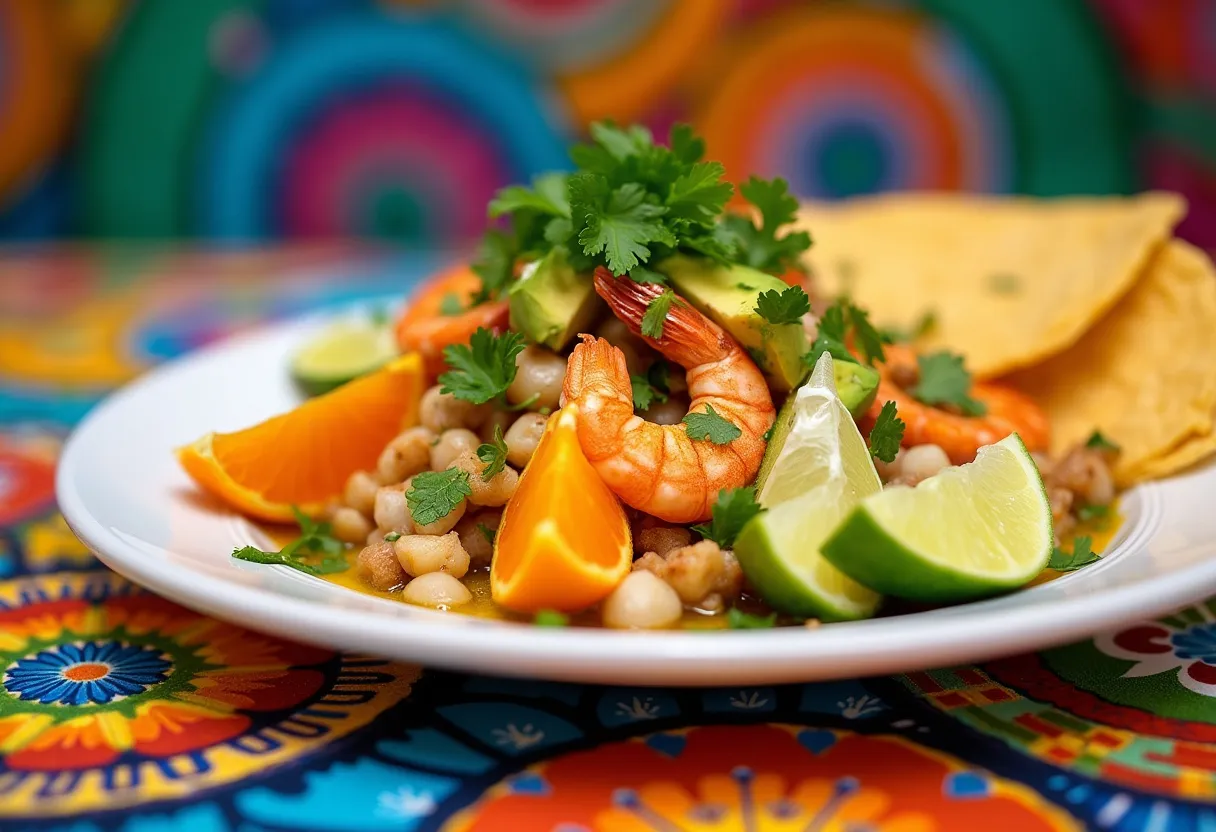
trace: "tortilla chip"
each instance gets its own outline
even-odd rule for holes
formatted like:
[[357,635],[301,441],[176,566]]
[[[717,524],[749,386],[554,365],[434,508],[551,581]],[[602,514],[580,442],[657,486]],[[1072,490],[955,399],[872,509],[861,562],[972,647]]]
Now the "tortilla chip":
[[1021,371],[1009,379],[1043,405],[1052,423],[1052,453],[1059,453],[1083,440],[1096,428],[1123,448],[1114,471],[1118,484],[1126,486],[1145,479],[1164,476],[1196,462],[1216,447],[1213,426],[1216,415],[1216,371],[1212,368],[1216,349],[1216,269],[1201,251],[1181,241],[1172,241],[1154,258],[1141,279],[1120,303],[1073,347],[1035,367]]
[[1032,365],[1072,345],[1130,289],[1154,252],[1170,237],[1172,228],[1185,213],[1185,202],[1174,194],[1150,193],[1131,198],[1073,198],[1053,200],[938,194],[890,195],[831,205],[813,203],[802,210],[799,224],[810,232],[815,242],[807,256],[818,286],[831,295],[847,292],[872,313],[874,323],[907,329],[932,310],[937,323],[917,345],[925,350],[949,349],[962,353],[975,377],[987,378]]

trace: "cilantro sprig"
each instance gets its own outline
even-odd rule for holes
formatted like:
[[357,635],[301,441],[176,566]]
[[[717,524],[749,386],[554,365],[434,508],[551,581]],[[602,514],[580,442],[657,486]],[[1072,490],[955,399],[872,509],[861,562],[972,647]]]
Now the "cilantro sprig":
[[442,393],[449,393],[460,399],[481,404],[504,395],[516,375],[515,357],[526,347],[523,336],[511,330],[498,335],[479,327],[472,335],[468,344],[450,345],[444,348],[444,359],[452,369],[438,377]]
[[819,320],[816,338],[804,359],[808,366],[813,366],[824,352],[830,353],[834,358],[857,363],[857,359],[848,348],[847,340],[850,333],[868,365],[885,360],[882,336],[870,321],[867,312],[846,299],[840,299],[826,310]]
[[733,606],[727,613],[727,622],[730,629],[748,630],[757,629],[769,629],[776,626],[777,614],[774,612],[764,616],[748,613]]
[[652,364],[645,375],[634,374],[630,377],[632,389],[632,397],[635,410],[647,410],[655,404],[665,403],[668,399],[670,369],[666,362],[660,360]]
[[810,299],[804,290],[797,286],[791,286],[781,291],[774,289],[761,293],[757,298],[755,310],[760,316],[773,325],[800,325],[803,317],[810,311]]
[[742,195],[755,206],[762,217],[759,226],[747,217],[735,215],[724,217],[721,223],[735,244],[738,262],[760,270],[779,275],[791,269],[800,269],[799,257],[811,246],[811,238],[806,231],[796,231],[780,234],[782,228],[795,220],[799,202],[789,191],[787,182],[783,179],[764,180],[753,176],[739,188]]
[[971,376],[964,366],[962,356],[945,351],[918,356],[919,380],[910,392],[917,400],[930,405],[953,405],[966,416],[983,416],[987,411],[986,405],[969,395],[971,388]]
[[465,498],[471,495],[468,472],[457,468],[450,468],[440,472],[424,472],[413,477],[410,490],[406,492],[407,505],[415,525],[425,526],[435,522],[451,513]]
[[756,501],[755,488],[750,486],[731,489],[724,489],[719,492],[712,510],[712,518],[710,524],[701,524],[691,527],[704,538],[716,542],[722,550],[732,548],[738,535],[749,521],[764,510]]
[[1091,449],[1105,452],[1118,453],[1122,450],[1119,445],[1103,435],[1100,431],[1094,430],[1085,443],[1085,447]]
[[690,412],[681,420],[686,427],[686,431],[689,437],[695,440],[707,440],[718,445],[728,444],[741,436],[741,429],[715,411],[712,405],[707,404],[705,413]]
[[483,480],[488,481],[504,469],[506,462],[508,450],[503,435],[501,425],[495,425],[492,441],[478,446],[476,454],[479,459],[485,466],[480,475]]
[[344,555],[345,545],[331,534],[331,528],[328,523],[315,521],[292,505],[292,512],[300,528],[300,536],[288,543],[282,550],[275,552],[262,550],[249,546],[235,548],[231,556],[238,559],[261,564],[286,566],[311,575],[322,575],[345,571],[349,565]]
[[893,462],[900,448],[906,425],[897,415],[897,407],[895,401],[887,401],[882,407],[869,436],[869,447],[871,456],[885,463]]
[[1100,560],[1100,555],[1092,551],[1092,538],[1088,536],[1074,537],[1072,551],[1067,551],[1055,546],[1047,566],[1051,569],[1062,572],[1071,572]]

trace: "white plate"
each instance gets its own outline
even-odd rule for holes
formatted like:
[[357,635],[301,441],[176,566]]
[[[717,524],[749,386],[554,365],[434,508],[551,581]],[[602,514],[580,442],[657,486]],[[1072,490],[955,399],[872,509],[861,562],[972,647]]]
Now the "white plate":
[[71,527],[106,564],[134,581],[184,605],[254,628],[335,648],[468,671],[598,683],[675,685],[777,683],[872,675],[976,661],[1071,641],[1132,619],[1161,614],[1216,592],[1216,465],[1133,490],[1123,497],[1125,524],[1102,562],[1054,581],[1001,598],[929,612],[821,627],[711,633],[636,633],[577,628],[547,629],[435,612],[361,594],[285,568],[249,564],[229,558],[233,546],[266,542],[257,527],[199,493],[178,467],[170,450],[210,430],[236,430],[293,407],[300,399],[287,376],[288,355],[324,321],[312,319],[269,329],[219,345],[158,369],[111,397],[85,419],[68,443],[60,463],[57,482],[59,504]]

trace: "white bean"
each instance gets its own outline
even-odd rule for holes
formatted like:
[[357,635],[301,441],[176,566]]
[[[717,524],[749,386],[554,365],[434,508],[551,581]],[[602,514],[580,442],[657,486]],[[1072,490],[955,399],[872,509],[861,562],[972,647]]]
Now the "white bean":
[[602,621],[605,626],[617,629],[655,629],[667,627],[677,622],[682,614],[683,606],[675,590],[651,571],[630,572],[602,604]]
[[449,513],[428,524],[419,524],[413,521],[413,530],[416,534],[429,535],[443,535],[450,532],[465,513],[468,503],[467,499],[462,499]]
[[371,473],[364,471],[357,471],[349,477],[344,490],[344,501],[347,505],[364,514],[370,514],[373,510],[377,490],[381,484]]
[[514,404],[529,402],[528,406],[537,409],[547,408],[553,409],[558,406],[566,373],[567,361],[562,357],[540,346],[530,344],[516,358],[517,373],[506,393],[508,401]]
[[407,578],[394,552],[393,545],[382,540],[376,543],[371,543],[362,549],[356,559],[355,567],[357,576],[374,589],[385,591],[393,589],[405,583]]
[[440,393],[441,387],[437,385],[428,389],[423,395],[420,402],[420,420],[423,426],[436,433],[455,428],[478,427],[489,415],[492,408],[489,404],[477,405],[449,394]]
[[900,458],[900,479],[911,484],[917,483],[935,475],[945,468],[950,466],[950,460],[942,448],[934,444],[925,444],[906,448]]
[[441,571],[460,579],[468,572],[470,557],[461,544],[459,534],[452,532],[440,536],[422,535],[408,535],[398,538],[393,544],[399,563],[406,572],[413,576],[417,576]]
[[548,418],[538,413],[525,413],[515,420],[507,430],[504,439],[507,449],[507,461],[520,470],[527,465],[536,449],[544,432]]
[[472,594],[458,579],[444,572],[434,572],[414,578],[406,585],[402,593],[402,600],[412,604],[431,607],[444,610],[463,605],[472,600]]
[[360,512],[348,506],[343,506],[335,511],[331,519],[331,527],[334,536],[343,542],[352,543],[361,543],[366,540],[373,528],[371,522]]
[[377,462],[377,476],[382,484],[398,483],[411,476],[427,469],[429,462],[432,446],[437,438],[435,433],[427,428],[419,426],[408,429],[393,439],[382,451]]
[[450,467],[456,458],[466,451],[475,451],[481,443],[480,438],[470,430],[464,429],[453,429],[445,431],[439,436],[438,440],[430,449],[430,465],[432,471],[443,471]]
[[518,486],[519,475],[512,467],[506,466],[487,481],[481,476],[486,466],[473,451],[466,451],[454,460],[452,465],[468,473],[470,492],[468,502],[478,506],[497,507],[505,505],[514,494]]
[[413,524],[408,510],[408,506],[405,494],[406,484],[392,485],[382,487],[377,491],[374,506],[374,519],[377,526],[381,529],[407,534],[413,531]]
[[492,537],[497,533],[501,520],[501,512],[492,510],[482,510],[472,514],[467,513],[453,530],[459,534],[461,544],[469,555],[472,563],[479,565],[488,565],[492,559],[493,549]]
[[683,396],[670,396],[666,402],[654,404],[649,408],[639,414],[646,420],[662,425],[672,425],[680,423],[689,411],[690,400]]

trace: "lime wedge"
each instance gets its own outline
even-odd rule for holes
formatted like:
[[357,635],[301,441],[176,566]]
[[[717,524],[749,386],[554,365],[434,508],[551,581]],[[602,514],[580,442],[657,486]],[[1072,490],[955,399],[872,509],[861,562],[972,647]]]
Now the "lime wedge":
[[882,597],[840,572],[819,553],[820,544],[861,499],[882,489],[865,443],[847,409],[836,394],[832,357],[826,353],[817,363],[809,381],[791,397],[770,439],[765,477],[759,488],[758,501],[768,510],[750,521],[738,536],[734,550],[748,578],[768,604],[787,613],[830,621],[864,618],[872,615]]
[[390,326],[373,322],[350,320],[338,322],[322,332],[293,357],[291,365],[292,377],[308,395],[320,395],[379,368],[399,354]]
[[925,602],[957,602],[1020,587],[1038,575],[1049,561],[1053,543],[1052,517],[1049,502],[1037,467],[1019,437],[1014,434],[993,445],[981,448],[974,463],[946,469],[913,488],[897,485],[865,499],[824,544],[825,557],[856,580],[891,595]]

